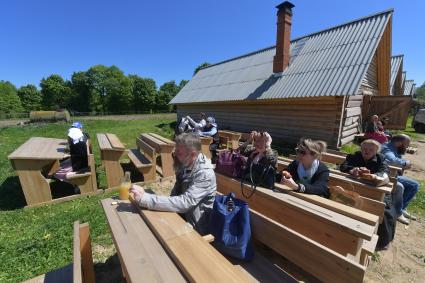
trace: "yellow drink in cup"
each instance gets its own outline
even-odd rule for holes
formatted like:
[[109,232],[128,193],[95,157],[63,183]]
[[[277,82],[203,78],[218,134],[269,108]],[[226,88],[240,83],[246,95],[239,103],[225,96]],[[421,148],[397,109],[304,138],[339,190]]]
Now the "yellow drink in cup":
[[129,198],[129,190],[131,186],[130,172],[125,172],[125,176],[124,176],[119,188],[119,196],[120,200],[128,200]]

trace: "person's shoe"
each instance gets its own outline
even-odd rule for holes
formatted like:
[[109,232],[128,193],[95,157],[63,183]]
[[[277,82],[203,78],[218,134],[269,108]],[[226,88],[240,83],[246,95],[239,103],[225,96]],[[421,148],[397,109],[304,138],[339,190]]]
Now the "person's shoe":
[[410,222],[404,215],[400,215],[402,216],[399,216],[397,220],[403,224],[408,225],[410,224]]
[[408,219],[415,220],[417,220],[417,217],[408,213],[406,210],[403,210],[402,213],[402,215]]

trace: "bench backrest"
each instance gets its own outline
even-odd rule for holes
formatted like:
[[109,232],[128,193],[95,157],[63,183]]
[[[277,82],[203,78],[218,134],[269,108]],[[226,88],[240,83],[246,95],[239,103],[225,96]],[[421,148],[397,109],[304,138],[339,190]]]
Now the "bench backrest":
[[339,253],[345,255],[348,253],[355,254],[358,252],[358,242],[363,239],[370,240],[376,227],[361,222],[317,205],[303,200],[290,195],[272,191],[264,188],[258,187],[255,193],[247,200],[242,194],[241,190],[242,188],[248,195],[252,189],[246,183],[241,189],[241,184],[238,180],[216,173],[217,189],[221,194],[235,193],[236,197],[246,201],[252,209],[292,229],[317,242],[322,244]]
[[140,138],[137,138],[136,141],[137,146],[140,151],[152,162],[156,160],[155,154],[156,152],[156,150],[146,142]]
[[146,134],[141,134],[140,139],[142,140],[150,146],[154,148],[157,152],[161,152],[160,151],[162,145],[166,145],[167,143],[149,134],[145,133]]
[[100,149],[101,150],[108,150],[112,149],[112,147],[106,135],[107,134],[100,133],[96,134]]
[[97,184],[96,167],[94,155],[92,151],[91,140],[89,139],[88,138],[86,142],[88,157],[88,164],[91,175],[92,185],[93,191],[96,191],[97,189]]
[[95,275],[93,266],[93,262],[91,244],[90,236],[89,227],[88,223],[80,224],[79,221],[75,221],[73,227],[74,234],[73,235],[73,283],[80,283],[82,282],[87,283],[95,283]]
[[107,133],[106,135],[109,141],[112,148],[115,149],[120,149],[124,150],[125,148],[124,146],[116,135],[114,134]]

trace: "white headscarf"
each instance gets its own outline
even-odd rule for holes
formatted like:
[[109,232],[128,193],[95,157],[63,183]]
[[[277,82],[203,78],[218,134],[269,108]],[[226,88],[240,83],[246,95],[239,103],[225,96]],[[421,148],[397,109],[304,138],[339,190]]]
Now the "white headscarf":
[[304,167],[301,162],[299,162],[297,170],[298,176],[301,183],[306,184],[306,183],[310,185],[312,176],[315,174],[318,168],[320,163],[319,160],[315,159],[312,164],[311,166],[307,171]]
[[74,144],[75,144],[81,141],[84,141],[84,136],[81,130],[82,129],[75,128],[73,127],[68,130],[68,137],[72,139],[73,143]]

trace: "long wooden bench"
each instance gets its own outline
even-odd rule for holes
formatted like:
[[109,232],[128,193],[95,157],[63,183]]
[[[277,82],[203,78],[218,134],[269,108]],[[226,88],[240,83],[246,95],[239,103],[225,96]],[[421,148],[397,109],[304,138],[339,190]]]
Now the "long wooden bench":
[[29,283],[63,282],[65,283],[70,282],[79,283],[83,282],[86,283],[95,283],[95,276],[93,264],[91,243],[88,223],[80,224],[79,221],[75,221],[73,225],[73,263],[64,267],[36,277],[24,282]]
[[[361,200],[361,205],[358,209],[375,215],[379,217],[379,221],[381,224],[383,217],[385,208],[385,204],[381,200],[377,200],[376,198],[381,199],[385,193],[385,192],[376,191],[371,191],[375,198],[371,198],[363,195],[366,190],[366,196],[368,192],[367,190],[374,190],[375,187],[365,184],[359,182],[348,178],[343,175],[339,174],[340,172],[334,169],[330,169],[330,174],[329,185],[338,185],[344,188],[345,190],[359,192]],[[278,157],[278,170],[281,171],[286,169],[286,168],[293,160],[288,158]]]
[[104,166],[107,179],[107,183],[110,188],[118,186],[121,182],[124,172],[119,160],[126,153],[126,149],[115,134],[110,134],[98,133],[97,138],[101,154],[101,158],[103,166]]
[[[289,227],[292,223],[286,224],[282,223],[279,213],[283,214],[283,217],[288,216],[287,212],[283,209],[274,208],[273,201],[264,202],[259,198],[255,198],[250,205],[251,226],[253,238],[269,247],[306,271],[324,282],[362,282],[366,269],[368,263],[368,259],[372,253],[370,249],[376,247],[376,235],[373,235],[371,240],[364,242],[356,256],[349,255],[342,255],[327,246],[317,242],[305,233],[299,232]],[[229,188],[221,188],[233,184],[235,195],[240,189],[240,185],[237,181],[223,175],[217,174],[217,187],[219,192],[224,193],[229,193]],[[376,221],[378,219],[372,215],[366,215],[360,211],[351,210],[351,208],[346,207],[352,215],[358,213],[363,221],[368,222],[372,220]],[[334,206],[329,203],[333,201],[324,199],[325,207]],[[336,204],[337,211],[341,211],[341,205]],[[268,190],[260,188],[261,193]],[[257,192],[251,197],[253,198],[260,192]],[[303,218],[296,221],[302,222]],[[332,234],[332,229],[327,232]],[[258,210],[265,212],[261,214]],[[335,242],[339,240],[332,238]],[[269,216],[264,215],[266,212]]]
[[249,263],[236,261],[231,263],[225,257],[220,254],[202,237],[176,213],[143,210],[127,201],[120,201],[114,205],[114,199],[104,199],[102,203],[122,267],[126,282],[140,282],[141,278],[146,282],[276,282],[296,282],[283,271],[269,263],[265,258],[257,254],[253,261]]
[[[216,173],[218,192],[225,194],[234,192],[237,197],[246,201],[252,209],[269,217],[283,225],[298,232],[315,241],[345,256],[350,254],[360,260],[361,247],[364,240],[371,240],[375,230],[375,226],[369,225],[306,201],[288,194],[284,194],[263,188],[259,187],[250,199],[245,199],[241,192],[241,185],[240,181]],[[243,188],[249,194],[251,190],[250,185],[244,184]]]
[[150,146],[155,149],[157,155],[159,154],[161,161],[161,167],[157,166],[156,169],[163,177],[170,177],[174,176],[173,164],[172,153],[175,147],[175,143],[174,142],[159,135],[152,133],[144,133],[140,135],[140,138]]
[[241,137],[241,133],[225,130],[219,130],[218,133],[220,138],[224,138],[226,140],[226,149],[228,145],[227,144],[230,143],[232,149],[237,149],[239,146],[239,140]]
[[[326,153],[322,153],[322,161],[328,163],[334,164],[336,165],[340,165],[345,161],[347,154],[339,151],[333,150],[328,149]],[[389,165],[390,173],[390,177],[397,177],[398,173],[399,172],[403,172],[403,168],[399,167],[400,166]]]
[[136,143],[137,147],[136,149],[132,149],[128,151],[128,156],[130,160],[143,176],[145,182],[156,181],[156,157],[155,153],[156,153],[155,149],[141,139],[136,137]]

